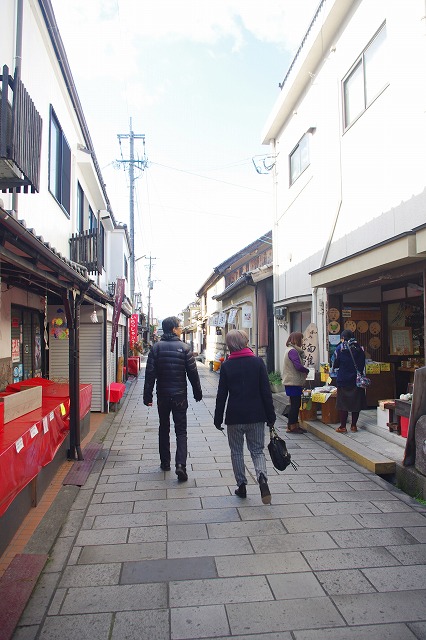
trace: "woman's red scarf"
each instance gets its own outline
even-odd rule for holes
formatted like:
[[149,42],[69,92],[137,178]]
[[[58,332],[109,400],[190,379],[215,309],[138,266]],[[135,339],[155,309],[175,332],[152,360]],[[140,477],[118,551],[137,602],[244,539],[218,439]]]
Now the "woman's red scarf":
[[256,356],[250,348],[246,347],[246,348],[230,353],[229,358],[230,359],[245,357],[250,356]]

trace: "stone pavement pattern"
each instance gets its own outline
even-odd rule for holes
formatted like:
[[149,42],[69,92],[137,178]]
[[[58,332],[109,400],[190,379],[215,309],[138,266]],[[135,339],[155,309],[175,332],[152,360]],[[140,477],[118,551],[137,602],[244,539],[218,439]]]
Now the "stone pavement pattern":
[[[104,459],[97,462],[86,484],[79,491],[50,554],[50,558],[13,636],[14,640],[187,640],[231,638],[241,640],[426,640],[426,508],[311,435],[286,435],[287,445],[300,469],[277,473],[268,461],[272,506],[262,505],[249,453],[246,457],[249,481],[247,500],[237,499],[226,435],[215,429],[212,423],[218,375],[199,363],[204,399],[198,404],[190,398],[188,414],[188,483],[178,483],[174,472],[161,472],[157,450],[158,424],[156,407],[147,408],[142,403],[143,373],[131,383],[120,411],[115,414],[103,443]],[[279,417],[276,425],[283,434],[285,422]]]

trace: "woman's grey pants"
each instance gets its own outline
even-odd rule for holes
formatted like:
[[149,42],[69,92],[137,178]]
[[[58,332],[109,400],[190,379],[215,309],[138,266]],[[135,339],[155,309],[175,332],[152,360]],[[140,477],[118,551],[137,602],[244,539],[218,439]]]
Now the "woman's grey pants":
[[257,481],[261,472],[267,480],[266,460],[264,452],[265,432],[265,422],[258,423],[227,425],[228,442],[230,447],[233,470],[237,485],[247,484],[247,479],[245,474],[244,453],[244,436],[245,434],[248,449],[252,459],[256,474]]

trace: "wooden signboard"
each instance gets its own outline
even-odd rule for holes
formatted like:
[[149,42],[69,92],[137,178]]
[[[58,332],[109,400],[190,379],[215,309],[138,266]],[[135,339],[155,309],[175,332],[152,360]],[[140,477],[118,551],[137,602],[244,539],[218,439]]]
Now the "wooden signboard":
[[12,394],[0,398],[0,400],[3,404],[4,408],[4,422],[5,424],[13,420],[42,406],[42,386],[33,386]]

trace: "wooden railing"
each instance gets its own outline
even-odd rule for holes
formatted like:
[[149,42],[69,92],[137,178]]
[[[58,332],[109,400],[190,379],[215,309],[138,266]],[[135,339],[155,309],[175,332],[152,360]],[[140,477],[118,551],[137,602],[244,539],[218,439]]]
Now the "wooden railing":
[[[14,79],[10,76],[8,66],[4,65],[0,77],[1,81],[0,116],[0,189],[4,191],[11,191],[20,192],[22,187],[26,193],[29,189],[34,193],[40,189],[40,170],[42,127],[42,120],[36,109],[32,100],[20,79]],[[9,104],[9,88],[13,90],[13,105]]]
[[96,230],[87,231],[77,234],[73,234],[69,241],[70,243],[70,259],[74,262],[86,267],[89,273],[102,273],[102,262],[100,238]]

